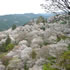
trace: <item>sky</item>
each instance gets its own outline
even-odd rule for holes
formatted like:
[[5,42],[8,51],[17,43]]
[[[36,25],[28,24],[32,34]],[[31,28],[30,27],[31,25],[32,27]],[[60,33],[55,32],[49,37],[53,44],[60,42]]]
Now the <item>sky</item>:
[[39,5],[41,4],[45,1],[43,0],[0,0],[0,15],[14,14],[18,14],[31,13],[44,13],[44,9],[41,9],[43,8]]

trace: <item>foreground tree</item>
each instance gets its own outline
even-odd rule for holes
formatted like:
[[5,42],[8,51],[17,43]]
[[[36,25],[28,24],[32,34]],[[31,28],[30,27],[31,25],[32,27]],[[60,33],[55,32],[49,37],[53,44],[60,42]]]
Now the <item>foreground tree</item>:
[[43,7],[47,12],[50,11],[48,12],[52,12],[56,13],[56,11],[64,11],[64,12],[69,14],[70,16],[70,0],[45,0],[45,3],[40,5],[43,6]]

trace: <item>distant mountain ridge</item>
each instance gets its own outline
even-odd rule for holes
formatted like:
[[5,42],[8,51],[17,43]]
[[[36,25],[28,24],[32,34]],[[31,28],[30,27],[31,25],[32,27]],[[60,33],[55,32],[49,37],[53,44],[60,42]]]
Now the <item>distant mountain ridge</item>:
[[42,17],[47,18],[54,15],[52,14],[38,14],[30,13],[27,13],[23,14],[16,14],[10,15],[0,16],[0,31],[10,28],[13,24],[16,24],[17,26],[26,24],[27,23],[32,19],[38,18],[40,16],[44,16]]

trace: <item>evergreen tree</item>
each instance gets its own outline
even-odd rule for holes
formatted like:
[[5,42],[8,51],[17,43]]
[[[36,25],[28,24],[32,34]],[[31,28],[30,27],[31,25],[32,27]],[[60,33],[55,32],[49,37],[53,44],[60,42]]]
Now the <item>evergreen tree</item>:
[[16,25],[14,24],[13,23],[12,30],[15,30],[16,29]]
[[11,43],[11,40],[9,36],[8,36],[6,40],[5,46],[6,44],[6,46]]

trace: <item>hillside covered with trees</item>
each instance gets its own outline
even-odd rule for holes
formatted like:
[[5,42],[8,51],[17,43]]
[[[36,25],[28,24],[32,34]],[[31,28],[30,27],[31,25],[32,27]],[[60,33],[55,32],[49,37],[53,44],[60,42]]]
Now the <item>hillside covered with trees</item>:
[[54,15],[55,14],[35,14],[31,13],[28,13],[24,14],[18,14],[10,15],[0,16],[0,31],[6,30],[7,29],[11,27],[12,27],[13,23],[14,24],[18,26],[20,26],[26,24],[33,19],[36,19],[40,16],[44,16],[42,17],[47,18]]
[[46,0],[45,3],[46,4],[41,4],[41,5],[44,9],[47,12],[51,12],[55,14],[54,16],[52,15],[49,16],[49,13],[48,15],[48,19],[46,14],[35,14],[37,15],[31,14],[24,14],[24,16],[22,15],[13,15],[1,16],[0,19],[0,25],[4,26],[3,25],[4,21],[6,25],[6,21],[9,26],[11,24],[12,26],[8,29],[0,32],[0,70],[70,70],[70,0]]

